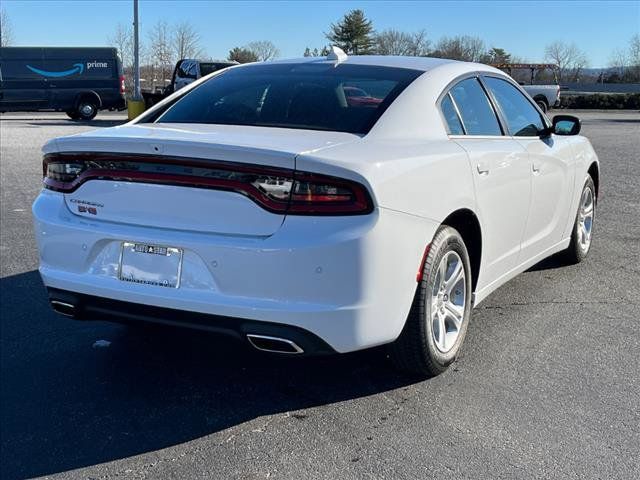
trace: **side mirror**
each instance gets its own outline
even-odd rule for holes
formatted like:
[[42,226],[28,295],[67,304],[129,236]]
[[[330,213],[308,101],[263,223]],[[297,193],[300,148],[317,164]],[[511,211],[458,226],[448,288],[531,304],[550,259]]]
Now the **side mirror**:
[[570,115],[555,115],[552,120],[553,127],[552,128],[552,132],[557,135],[569,136],[574,135],[578,135],[581,130],[581,121],[577,117]]

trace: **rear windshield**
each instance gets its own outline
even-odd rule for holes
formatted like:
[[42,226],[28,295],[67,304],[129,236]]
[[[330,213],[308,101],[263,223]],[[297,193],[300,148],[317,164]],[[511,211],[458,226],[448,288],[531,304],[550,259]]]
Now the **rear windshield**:
[[160,123],[196,123],[275,127],[338,131],[359,134],[366,134],[388,106],[422,72],[417,70],[374,66],[339,64],[323,62],[298,64],[261,64],[232,69],[215,76],[186,94],[154,119]]

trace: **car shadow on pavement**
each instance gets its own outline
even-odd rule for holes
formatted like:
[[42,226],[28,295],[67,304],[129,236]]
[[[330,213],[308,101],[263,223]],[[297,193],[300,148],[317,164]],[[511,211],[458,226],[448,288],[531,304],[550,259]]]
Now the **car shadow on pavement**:
[[294,411],[374,394],[408,385],[418,381],[394,372],[381,350],[321,358],[281,358],[260,354],[229,340],[200,332],[163,328],[142,328],[98,322],[79,322],[59,316],[50,310],[38,272],[29,272],[0,279],[2,340],[1,357],[1,458],[0,477],[7,480],[57,473],[169,447],[241,424],[261,416]]
[[528,269],[527,272],[539,271],[550,270],[567,267],[567,261],[564,252],[560,252],[553,255],[542,260]]
[[47,126],[64,126],[68,127],[87,126],[98,127],[103,128],[121,125],[127,122],[129,120],[117,120],[96,119],[89,121],[61,120],[51,120],[31,121],[27,125],[40,127]]

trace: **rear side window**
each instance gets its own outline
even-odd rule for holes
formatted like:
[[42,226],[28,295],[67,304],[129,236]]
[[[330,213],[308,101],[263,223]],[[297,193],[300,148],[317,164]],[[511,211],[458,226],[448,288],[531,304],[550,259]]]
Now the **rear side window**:
[[388,106],[422,72],[410,69],[319,62],[298,64],[260,64],[231,69],[211,78],[179,99],[154,121],[161,123],[198,123],[293,128],[338,131],[361,134],[366,134]]
[[448,93],[441,101],[441,109],[444,117],[447,123],[448,128],[450,135],[460,135],[464,134],[464,130],[460,119],[456,111],[450,96]]
[[501,135],[502,133],[497,117],[484,90],[476,78],[470,78],[462,81],[453,87],[450,91],[451,96],[455,102],[461,115],[465,130],[467,135],[487,135],[492,136]]
[[506,120],[511,135],[516,136],[537,136],[546,127],[541,116],[528,99],[515,87],[505,80],[493,77],[484,77],[485,82],[489,89],[492,93]]

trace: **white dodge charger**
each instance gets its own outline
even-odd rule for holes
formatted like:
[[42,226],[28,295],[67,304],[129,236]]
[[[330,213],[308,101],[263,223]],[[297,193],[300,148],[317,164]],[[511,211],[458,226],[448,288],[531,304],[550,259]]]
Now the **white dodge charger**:
[[359,56],[348,57],[336,48],[328,57],[239,65],[208,76],[179,91],[132,122],[120,126],[51,140],[44,146],[44,188],[33,205],[41,274],[55,311],[78,318],[158,322],[229,334],[265,351],[295,354],[342,353],[389,343],[391,357],[403,368],[429,375],[440,373],[457,358],[474,307],[501,285],[549,255],[562,251],[574,263],[584,259],[590,248],[600,174],[598,160],[576,117],[557,115],[551,123],[517,83],[500,71],[484,65],[429,58]]

